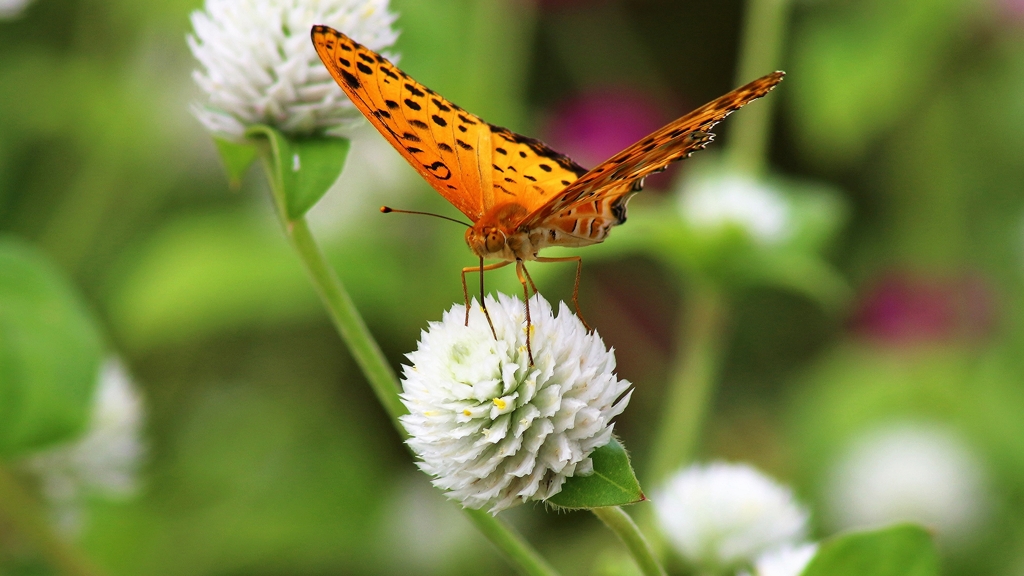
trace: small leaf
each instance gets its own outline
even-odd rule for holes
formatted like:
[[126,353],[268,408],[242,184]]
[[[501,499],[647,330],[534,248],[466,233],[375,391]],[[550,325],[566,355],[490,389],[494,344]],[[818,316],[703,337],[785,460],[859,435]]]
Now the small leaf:
[[238,188],[245,173],[256,158],[259,149],[250,143],[240,143],[221,138],[215,137],[214,141],[225,168],[232,188]]
[[272,164],[276,181],[274,185],[281,188],[280,192],[284,194],[284,206],[289,221],[300,218],[319,201],[341,174],[350,146],[348,139],[324,136],[298,139],[291,139],[272,127],[259,125],[250,127],[245,134],[250,137],[263,137],[269,139]]
[[99,331],[77,295],[54,267],[37,251],[12,239],[0,237],[0,456],[8,456],[38,448],[67,438],[80,431],[86,422],[102,358],[103,346]]
[[645,499],[630,463],[629,458],[624,448],[618,440],[613,438],[609,444],[595,450],[591,455],[595,470],[590,476],[574,476],[566,480],[561,491],[546,502],[562,508],[581,509],[632,504]]
[[814,558],[801,576],[936,576],[938,572],[938,556],[931,536],[922,526],[903,524],[873,531],[849,533],[824,542]]

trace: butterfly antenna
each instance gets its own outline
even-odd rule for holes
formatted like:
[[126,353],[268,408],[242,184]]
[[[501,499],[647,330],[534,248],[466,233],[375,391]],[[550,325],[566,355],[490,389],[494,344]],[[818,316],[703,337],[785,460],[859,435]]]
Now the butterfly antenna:
[[437,214],[425,212],[395,209],[387,206],[382,206],[379,210],[383,213],[398,213],[422,215],[432,216],[460,224],[472,229],[472,224],[467,223],[460,220]]

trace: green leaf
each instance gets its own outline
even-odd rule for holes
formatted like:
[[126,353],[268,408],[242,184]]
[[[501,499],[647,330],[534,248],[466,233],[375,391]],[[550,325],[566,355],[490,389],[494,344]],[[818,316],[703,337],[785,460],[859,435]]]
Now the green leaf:
[[245,132],[248,137],[263,137],[269,141],[276,189],[284,195],[283,201],[288,220],[294,220],[300,218],[319,201],[341,174],[350,146],[348,139],[324,136],[298,139],[291,139],[272,127],[259,125],[251,127]]
[[938,557],[932,537],[922,526],[904,524],[873,531],[851,533],[839,536],[824,542],[814,558],[801,576],[936,576],[938,572]]
[[574,476],[566,480],[561,491],[546,502],[562,508],[581,509],[632,504],[645,499],[630,463],[629,458],[624,448],[618,440],[613,438],[611,442],[604,446],[595,450],[591,455],[594,466],[594,473],[588,476]]
[[102,339],[92,319],[71,287],[40,252],[18,241],[0,237],[0,458],[35,449],[68,438],[81,430],[87,419],[103,353]]
[[214,141],[223,163],[228,176],[230,185],[235,188],[239,187],[246,172],[256,158],[258,150],[252,143],[240,143],[221,138],[215,137]]

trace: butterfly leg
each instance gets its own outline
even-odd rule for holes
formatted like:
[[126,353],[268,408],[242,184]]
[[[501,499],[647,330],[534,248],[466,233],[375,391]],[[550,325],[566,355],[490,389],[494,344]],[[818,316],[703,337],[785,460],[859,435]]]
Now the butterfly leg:
[[465,275],[469,272],[480,272],[480,304],[483,309],[494,338],[497,339],[496,332],[487,310],[484,298],[484,272],[501,268],[510,264],[511,260],[488,265],[483,265],[483,258],[481,258],[479,267],[466,267],[462,269],[461,276],[464,295],[466,312],[465,325],[468,326],[470,307],[470,301],[468,295],[468,289]]
[[534,293],[535,294],[539,294],[539,290],[537,288],[523,262],[522,271]]
[[526,329],[527,333],[526,342],[529,361],[529,365],[533,367],[534,363],[532,354],[531,337],[533,331],[529,303],[529,293],[527,281],[528,273],[524,275],[525,271],[525,267],[521,259],[517,259],[516,264],[516,270],[519,280],[523,287],[524,291],[525,301],[524,299],[527,325]]
[[584,318],[581,312],[578,300],[580,281],[582,269],[582,260],[580,256],[572,256],[574,257],[551,258],[541,257],[537,258],[537,262],[542,262],[551,263],[576,261],[577,265],[573,294],[573,301],[576,311],[578,317],[588,331],[592,330]]

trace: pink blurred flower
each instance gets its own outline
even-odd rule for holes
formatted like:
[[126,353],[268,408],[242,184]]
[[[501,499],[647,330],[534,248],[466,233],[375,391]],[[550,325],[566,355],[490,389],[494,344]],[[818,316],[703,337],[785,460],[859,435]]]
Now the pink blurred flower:
[[666,116],[652,98],[638,91],[624,88],[604,87],[583,93],[558,105],[550,115],[544,131],[551,146],[569,156],[585,167],[590,168],[609,158],[663,125]]
[[1018,24],[1024,22],[1024,0],[997,0],[999,12],[1004,16],[1012,20]]
[[854,317],[853,325],[855,330],[863,335],[889,343],[900,344],[941,341],[961,337],[979,337],[991,331],[995,316],[995,296],[985,282],[979,277],[967,275],[943,279],[916,277],[910,274],[898,272],[887,274],[864,293]]

